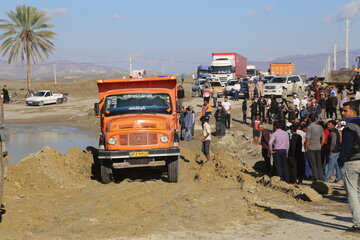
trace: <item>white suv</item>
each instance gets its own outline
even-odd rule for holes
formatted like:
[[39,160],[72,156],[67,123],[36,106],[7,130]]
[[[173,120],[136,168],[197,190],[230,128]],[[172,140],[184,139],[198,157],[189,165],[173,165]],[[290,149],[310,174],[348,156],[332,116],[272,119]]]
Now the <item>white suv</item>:
[[287,93],[288,95],[292,95],[293,87],[294,84],[296,88],[296,93],[299,94],[304,91],[305,91],[305,86],[304,82],[300,76],[298,75],[286,75],[284,76],[276,76],[270,80],[270,82],[265,85],[264,86],[264,95],[267,96],[271,95],[278,96],[282,96],[283,89],[281,88],[285,87],[287,89]]

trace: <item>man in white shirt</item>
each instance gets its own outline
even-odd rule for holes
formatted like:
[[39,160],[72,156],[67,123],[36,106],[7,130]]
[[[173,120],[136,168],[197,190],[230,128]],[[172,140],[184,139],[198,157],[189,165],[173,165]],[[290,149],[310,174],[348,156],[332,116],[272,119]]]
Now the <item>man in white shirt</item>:
[[202,116],[200,119],[201,123],[202,121],[203,136],[201,140],[202,144],[202,151],[206,157],[207,161],[203,163],[205,164],[210,162],[210,149],[211,135],[211,131],[209,123],[209,118],[205,116]]
[[227,97],[225,97],[224,100],[224,102],[222,102],[222,106],[224,109],[226,113],[225,127],[228,129],[230,128],[231,117],[230,113],[231,107],[231,103],[229,102]]
[[298,99],[297,94],[294,94],[293,97],[293,106],[297,105],[299,107],[301,102],[299,98]]
[[234,85],[233,90],[234,88],[235,93],[234,91],[234,101],[238,101],[239,97],[239,93],[240,93],[241,86],[239,81],[237,81]]
[[303,100],[301,100],[301,107],[300,107],[301,109],[304,105],[305,108],[307,108],[308,100],[307,101],[307,96],[305,95]]

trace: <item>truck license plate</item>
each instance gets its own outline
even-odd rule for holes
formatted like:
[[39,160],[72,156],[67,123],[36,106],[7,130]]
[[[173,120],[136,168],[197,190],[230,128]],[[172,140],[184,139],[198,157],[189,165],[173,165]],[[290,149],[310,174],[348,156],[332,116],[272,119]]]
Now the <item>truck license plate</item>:
[[130,152],[129,155],[131,157],[147,157],[148,155],[148,151],[143,151],[145,152]]

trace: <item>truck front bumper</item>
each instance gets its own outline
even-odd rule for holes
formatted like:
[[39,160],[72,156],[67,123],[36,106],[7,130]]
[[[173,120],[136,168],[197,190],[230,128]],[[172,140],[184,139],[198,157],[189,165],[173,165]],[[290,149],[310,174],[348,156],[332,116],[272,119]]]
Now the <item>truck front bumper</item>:
[[[101,159],[115,160],[119,159],[140,158],[145,158],[143,157],[152,158],[164,157],[173,156],[179,156],[180,154],[180,149],[178,148],[168,148],[164,149],[158,149],[136,150],[130,150],[132,151],[124,150],[99,150],[98,153],[98,158]],[[140,156],[138,158],[136,154]],[[138,154],[138,153],[142,153],[143,154]]]
[[166,149],[158,149],[136,150],[129,151],[119,150],[112,150],[114,151],[106,150],[98,150],[98,159],[109,163],[114,168],[123,168],[146,167],[153,167],[162,166],[166,165],[166,157],[175,157],[180,155],[180,148],[168,148]]

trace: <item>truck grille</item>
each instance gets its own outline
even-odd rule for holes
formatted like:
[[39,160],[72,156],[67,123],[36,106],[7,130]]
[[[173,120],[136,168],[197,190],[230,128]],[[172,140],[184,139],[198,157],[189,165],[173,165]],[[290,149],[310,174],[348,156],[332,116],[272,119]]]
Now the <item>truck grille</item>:
[[157,145],[158,143],[158,134],[156,133],[131,133],[127,134],[122,134],[118,135],[118,139],[120,147],[121,146],[134,146],[153,145]]
[[227,78],[225,77],[221,77],[219,78],[221,82],[227,82]]
[[265,86],[265,89],[275,89],[275,86]]

